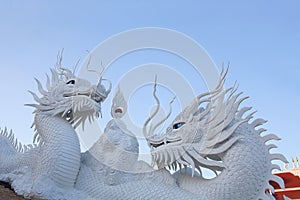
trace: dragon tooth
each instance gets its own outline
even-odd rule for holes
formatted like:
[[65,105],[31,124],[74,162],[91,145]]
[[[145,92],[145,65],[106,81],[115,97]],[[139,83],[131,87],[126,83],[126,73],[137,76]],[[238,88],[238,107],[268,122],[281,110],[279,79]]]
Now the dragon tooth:
[[66,108],[64,112],[63,112],[61,116],[62,118],[66,117],[67,113],[68,115],[69,110],[67,109]]
[[180,164],[179,165],[179,170],[182,171],[183,166]]
[[81,109],[86,105],[86,101],[84,100],[83,100],[79,102],[79,109]]
[[91,107],[91,102],[90,101],[86,101],[85,104],[86,107]]
[[78,104],[73,104],[73,112],[76,113],[78,109],[79,104],[78,106]]
[[160,164],[164,162],[165,158],[164,156],[164,152],[161,152],[159,156],[158,163]]
[[170,170],[174,170],[173,163],[170,165]]
[[79,102],[78,104],[77,111],[80,111],[84,106],[84,102]]
[[173,151],[171,150],[169,151],[168,151],[170,159],[170,163],[174,162],[175,160],[175,156]]
[[151,162],[151,166],[154,167],[155,163],[155,157],[152,153],[151,158],[152,156]]
[[164,154],[164,159],[165,157],[164,164],[167,165],[168,165],[169,157],[169,155],[167,151],[165,151]]
[[153,158],[153,159],[156,163],[157,159],[157,153],[154,153]]
[[177,171],[177,167],[178,167],[177,163],[174,163],[174,170]]

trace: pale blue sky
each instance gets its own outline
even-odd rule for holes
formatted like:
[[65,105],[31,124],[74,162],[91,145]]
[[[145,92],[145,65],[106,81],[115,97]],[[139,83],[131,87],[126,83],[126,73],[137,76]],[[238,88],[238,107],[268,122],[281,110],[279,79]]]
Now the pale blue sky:
[[[0,83],[1,101],[0,108],[1,112],[0,127],[6,126],[13,129],[16,135],[25,143],[30,143],[32,138],[32,131],[29,127],[32,121],[32,109],[22,105],[33,101],[27,89],[35,90],[36,86],[33,77],[44,80],[45,74],[55,64],[57,51],[65,48],[64,65],[73,66],[78,59],[86,57],[86,50],[90,50],[107,38],[120,32],[135,28],[150,27],[159,27],[172,29],[183,33],[191,37],[204,47],[218,66],[229,61],[231,65],[227,86],[238,80],[240,90],[251,98],[245,103],[258,111],[256,117],[263,117],[269,121],[265,126],[269,132],[275,133],[280,136],[283,140],[277,143],[279,150],[290,160],[292,156],[299,156],[300,149],[298,128],[300,108],[299,102],[300,94],[300,49],[300,5],[299,1],[207,1],[161,1],[155,0],[105,1],[33,1],[1,0],[0,5],[0,57],[1,76]],[[161,62],[171,65],[180,65],[188,67],[181,61],[163,53],[159,56],[152,52],[145,52],[142,58],[138,53],[118,61],[119,65],[135,66],[144,62]],[[115,66],[111,71],[119,69]]]

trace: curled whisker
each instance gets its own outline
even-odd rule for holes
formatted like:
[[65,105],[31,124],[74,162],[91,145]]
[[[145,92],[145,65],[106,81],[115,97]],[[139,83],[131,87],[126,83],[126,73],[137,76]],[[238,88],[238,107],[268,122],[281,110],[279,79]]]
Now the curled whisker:
[[73,69],[73,72],[71,73],[75,74],[76,71],[81,59],[79,58],[75,65]]
[[70,70],[62,66],[63,53],[64,49],[62,49],[62,50],[58,52],[57,57],[57,59],[56,68],[59,75],[66,78],[66,79],[70,79],[70,78],[74,77],[74,73]]
[[150,135],[153,135],[155,130],[163,123],[168,119],[172,112],[172,104],[176,98],[176,96],[172,97],[174,98],[169,102],[169,111],[167,115],[152,128],[152,126],[149,131]]
[[143,126],[143,133],[146,138],[147,138],[151,135],[147,132],[147,127],[150,121],[155,117],[159,110],[160,106],[160,102],[157,96],[156,97],[157,81],[157,76],[155,76],[155,79],[153,92],[153,96],[157,104],[157,106],[154,112],[155,113],[151,113],[153,114],[149,116],[151,117],[148,117]]
[[57,59],[56,68],[60,71],[64,70],[63,69],[61,64],[62,62],[64,47],[62,50],[58,52],[57,57]]

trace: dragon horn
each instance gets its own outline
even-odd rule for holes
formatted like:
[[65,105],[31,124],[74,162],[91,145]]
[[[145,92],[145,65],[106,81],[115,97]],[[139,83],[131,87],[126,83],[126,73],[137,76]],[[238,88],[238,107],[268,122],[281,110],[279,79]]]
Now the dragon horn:
[[151,127],[149,132],[151,132],[149,133],[153,135],[154,131],[163,123],[168,119],[172,112],[172,104],[174,101],[176,97],[175,95],[173,98],[169,103],[169,111],[167,115],[159,122],[152,128]]
[[147,127],[149,123],[158,112],[160,107],[160,102],[157,96],[156,95],[157,80],[157,76],[155,76],[155,81],[154,85],[153,96],[156,101],[157,105],[158,105],[153,114],[149,117],[148,117],[143,126],[143,133],[145,137],[146,138],[147,138],[151,135],[147,132]]
[[56,67],[58,71],[59,71],[61,75],[65,75],[67,79],[74,77],[74,73],[70,70],[62,66],[62,62],[63,54],[64,49],[62,49],[62,50],[58,52],[57,58],[57,62]]

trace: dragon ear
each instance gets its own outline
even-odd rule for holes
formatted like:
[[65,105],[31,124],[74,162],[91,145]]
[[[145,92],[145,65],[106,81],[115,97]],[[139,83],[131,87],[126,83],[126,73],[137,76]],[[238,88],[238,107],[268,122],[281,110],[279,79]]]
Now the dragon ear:
[[127,102],[126,102],[123,94],[120,89],[120,87],[118,87],[117,91],[112,101],[111,114],[112,117],[115,118],[120,118],[124,116],[127,110]]

